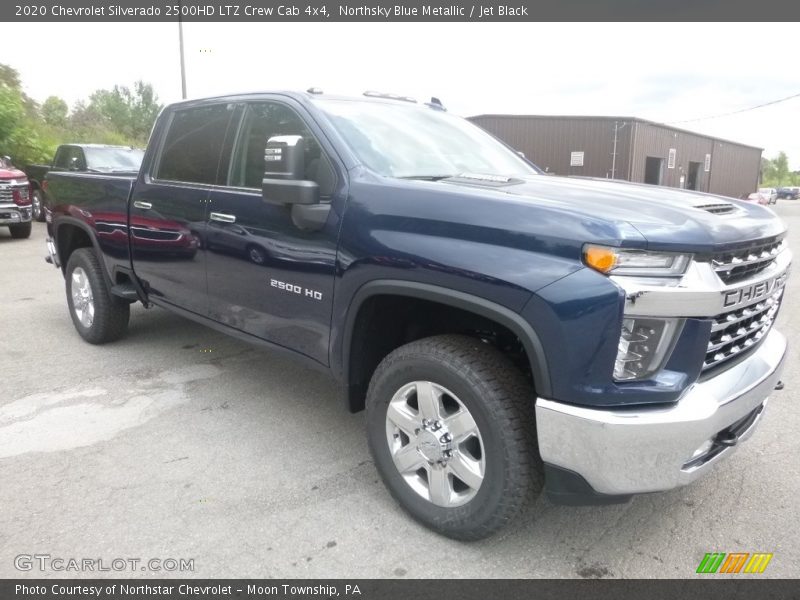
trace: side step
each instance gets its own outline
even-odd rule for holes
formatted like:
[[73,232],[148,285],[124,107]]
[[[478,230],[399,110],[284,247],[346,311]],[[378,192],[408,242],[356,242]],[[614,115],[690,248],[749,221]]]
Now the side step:
[[111,287],[111,293],[117,297],[134,302],[140,300],[136,287],[132,283],[128,282],[129,283],[118,284]]

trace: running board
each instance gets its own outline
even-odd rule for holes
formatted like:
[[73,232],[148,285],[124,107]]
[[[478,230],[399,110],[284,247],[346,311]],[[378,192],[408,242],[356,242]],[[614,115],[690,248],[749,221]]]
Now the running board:
[[113,295],[129,301],[139,301],[140,299],[137,289],[132,283],[125,283],[112,286],[110,291]]

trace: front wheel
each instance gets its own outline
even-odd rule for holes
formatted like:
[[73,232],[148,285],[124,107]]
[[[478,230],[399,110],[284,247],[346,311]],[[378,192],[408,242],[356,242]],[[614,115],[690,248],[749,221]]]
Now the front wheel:
[[32,230],[32,224],[29,220],[28,222],[19,224],[9,225],[9,230],[10,234],[13,239],[22,239],[29,238],[31,234]]
[[34,189],[32,195],[32,215],[33,219],[39,222],[44,222],[45,220],[44,198],[40,189]]
[[92,344],[101,344],[119,339],[126,332],[129,319],[129,303],[111,294],[95,252],[92,248],[79,248],[70,255],[66,269],[66,294],[71,317],[75,327],[83,339]]
[[520,371],[495,349],[479,340],[464,336],[446,335],[423,339],[398,348],[386,357],[377,368],[370,384],[367,399],[367,430],[369,446],[376,465],[391,494],[412,517],[443,535],[462,540],[475,540],[489,536],[511,521],[528,501],[543,488],[541,461],[535,446],[534,391]]

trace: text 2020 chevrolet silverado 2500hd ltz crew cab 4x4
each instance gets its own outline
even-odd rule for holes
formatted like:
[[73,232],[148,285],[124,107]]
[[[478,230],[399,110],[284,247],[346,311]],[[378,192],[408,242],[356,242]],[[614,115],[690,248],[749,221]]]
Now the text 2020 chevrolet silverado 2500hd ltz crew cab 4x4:
[[637,493],[671,489],[700,477],[752,432],[779,377],[786,350],[786,339],[773,327],[790,264],[785,225],[767,208],[714,196],[638,184],[548,176],[477,127],[439,107],[380,97],[343,98],[311,93],[266,93],[204,99],[171,105],[158,117],[138,177],[51,173],[50,259],[64,271],[69,312],[78,331],[90,343],[109,342],[125,333],[131,301],[155,304],[239,337],[286,352],[330,372],[341,383],[349,410],[366,410],[367,438],[377,468],[394,497],[415,518],[447,536],[472,540],[489,534],[510,520],[530,496],[543,490],[562,502],[615,502]]

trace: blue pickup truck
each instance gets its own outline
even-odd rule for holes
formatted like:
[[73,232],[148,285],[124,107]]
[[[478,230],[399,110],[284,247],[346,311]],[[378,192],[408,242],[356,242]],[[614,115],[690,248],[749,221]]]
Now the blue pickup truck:
[[701,193],[614,181],[551,177],[475,125],[446,112],[434,98],[428,104],[380,94],[344,99],[309,90],[219,97],[172,104],[158,118],[137,177],[79,173],[48,173],[51,214],[48,260],[64,271],[69,312],[79,335],[94,345],[118,340],[126,330],[131,302],[156,305],[248,341],[284,352],[334,376],[349,411],[366,410],[366,429],[373,460],[391,494],[413,517],[442,534],[459,539],[484,538],[512,520],[530,498],[545,491],[555,501],[574,504],[622,502],[634,494],[675,488],[699,478],[753,432],[779,379],[788,343],[774,327],[791,261],[784,223],[768,208]]

